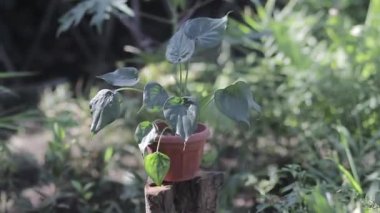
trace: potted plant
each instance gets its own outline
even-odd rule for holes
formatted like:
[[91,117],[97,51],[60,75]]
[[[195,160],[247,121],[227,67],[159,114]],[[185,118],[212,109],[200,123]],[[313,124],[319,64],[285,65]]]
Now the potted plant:
[[[227,16],[215,19],[206,17],[191,19],[185,22],[171,38],[166,48],[166,59],[177,67],[176,71],[179,75],[178,91],[172,95],[167,92],[158,82],[148,82],[143,89],[133,88],[139,81],[139,71],[132,67],[125,67],[98,77],[109,83],[122,88],[114,90],[104,89],[99,91],[90,102],[90,107],[93,119],[91,129],[94,134],[120,116],[122,100],[120,90],[133,90],[143,93],[143,108],[149,111],[160,112],[163,119],[152,121],[143,121],[136,127],[135,136],[139,147],[144,156],[144,166],[148,175],[157,185],[161,185],[164,180],[172,182],[188,180],[193,178],[199,169],[203,151],[203,146],[210,133],[208,127],[198,121],[200,106],[198,99],[187,90],[188,68],[184,69],[195,52],[201,51],[218,46],[221,42],[227,25]],[[207,102],[214,101],[216,109],[232,120],[249,126],[250,109],[261,110],[255,102],[250,91],[248,84],[242,81],[238,81],[225,88],[216,90]]]

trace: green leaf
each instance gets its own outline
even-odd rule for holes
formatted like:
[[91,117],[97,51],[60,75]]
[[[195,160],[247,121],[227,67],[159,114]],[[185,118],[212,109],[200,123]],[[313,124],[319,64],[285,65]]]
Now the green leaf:
[[86,192],[84,195],[84,199],[87,200],[91,199],[92,195],[93,197],[93,192]]
[[83,188],[84,191],[87,191],[95,185],[96,184],[92,182],[88,182],[90,183],[85,184]]
[[81,192],[82,191],[82,187],[81,183],[75,180],[73,180],[72,179],[71,184],[74,188],[76,190],[78,191],[76,192]]
[[336,208],[331,207],[329,203],[325,196],[325,193],[322,192],[319,185],[316,186],[316,187],[312,189],[311,194],[305,196],[305,199],[306,203],[310,209],[311,212],[320,213],[327,213],[342,212],[340,211],[336,211],[337,209],[337,205],[333,206]]
[[124,68],[120,68],[113,72],[107,73],[103,75],[97,77],[104,80],[108,83],[114,86],[121,86],[119,87],[128,86],[132,86],[136,85],[139,81],[138,71],[136,68],[132,67],[122,67]]
[[250,109],[253,109],[259,112],[261,111],[261,107],[255,102],[248,84],[242,81],[235,82],[236,86],[240,87],[240,89],[243,93],[245,97],[248,102],[248,105]]
[[111,11],[111,1],[109,0],[105,0],[101,1],[97,1],[96,3],[96,7],[93,8],[93,15],[90,21],[90,25],[96,27],[98,32],[100,33],[102,30],[102,25],[104,21],[104,20],[108,20],[110,18],[110,14],[109,11]]
[[355,163],[354,159],[351,152],[349,145],[350,134],[346,127],[339,125],[336,128],[340,136],[340,141],[343,146],[352,172],[353,176],[360,186],[360,180]]
[[99,91],[96,95],[90,102],[90,108],[92,117],[91,132],[96,133],[104,127],[115,120],[120,116],[120,105],[121,99],[118,93],[108,89],[104,89]]
[[144,167],[147,174],[153,181],[156,185],[160,186],[163,182],[164,178],[169,170],[170,166],[170,158],[166,155],[160,152],[156,152],[146,156],[144,159]]
[[63,32],[67,31],[70,27],[78,25],[86,13],[88,11],[95,7],[96,3],[95,1],[85,1],[79,3],[69,11],[62,16],[59,20],[60,25],[57,31],[57,35],[59,35]]
[[107,147],[107,148],[104,153],[104,157],[103,158],[104,162],[109,162],[113,155],[114,151],[113,147]]
[[153,127],[152,123],[149,121],[144,121],[139,123],[135,131],[134,138],[137,143],[139,143],[150,131]]
[[124,0],[112,0],[111,3],[114,8],[129,16],[133,17],[135,15],[133,11],[126,3],[128,1]]
[[135,140],[137,141],[140,151],[144,154],[146,148],[149,144],[153,143],[157,135],[157,132],[152,123],[148,121],[147,121],[140,122],[135,131]]
[[339,169],[342,173],[347,179],[351,186],[355,189],[357,193],[362,194],[363,194],[363,191],[361,186],[359,182],[353,177],[351,173],[340,164],[338,164],[338,167]]
[[376,0],[371,0],[369,6],[369,7],[366,18],[365,23],[365,25],[369,28],[371,28],[378,29],[379,25],[378,24],[380,20],[379,14],[380,12],[380,2]]
[[249,118],[250,116],[250,109],[253,108],[260,112],[260,106],[254,101],[248,85],[245,82],[239,81],[229,86],[224,89],[220,89],[215,92],[214,97],[215,104],[219,111],[226,115],[228,117],[237,122],[242,122],[249,126],[250,126]]
[[66,132],[65,132],[64,128],[61,127],[58,123],[54,123],[53,126],[54,140],[57,141],[63,141],[65,137]]
[[[199,116],[200,120],[206,120],[209,125],[213,126],[219,130],[220,131],[228,131],[233,128],[234,128],[235,124],[236,123],[218,110],[216,110],[216,106],[214,98],[214,94],[211,94],[206,98],[201,99],[200,104],[200,111]],[[219,125],[222,124],[224,125]]]
[[57,35],[59,35],[63,32],[67,31],[70,27],[77,26],[86,14],[88,14],[92,16],[90,20],[90,25],[96,26],[99,32],[101,31],[101,27],[104,21],[110,18],[110,15],[113,14],[123,13],[129,16],[134,16],[133,12],[126,3],[126,0],[83,0],[62,16],[59,20],[60,25],[57,31]]
[[144,87],[143,98],[144,106],[150,111],[156,112],[161,110],[164,104],[169,97],[169,96],[163,87],[159,84],[155,82],[150,82]]
[[198,112],[198,105],[195,99],[191,97],[170,97],[166,102],[164,106],[164,116],[171,126],[175,131],[177,135],[181,136],[186,142],[195,129]]
[[25,71],[26,72],[0,72],[0,79],[16,78],[27,77],[37,75],[38,73],[29,72]]
[[195,44],[197,48],[211,48],[217,46],[222,40],[227,24],[228,17],[227,15],[221,18],[208,18],[204,17],[192,19],[187,21],[183,26],[185,35],[190,39],[195,40]]
[[206,151],[202,157],[201,165],[205,167],[209,167],[213,165],[216,161],[218,157],[218,151],[215,149],[211,149],[207,151]]
[[169,43],[166,50],[166,59],[171,62],[175,64],[185,62],[189,60],[193,54],[195,49],[195,44],[194,40],[188,38],[184,33],[182,28],[180,28],[172,37],[169,41]]

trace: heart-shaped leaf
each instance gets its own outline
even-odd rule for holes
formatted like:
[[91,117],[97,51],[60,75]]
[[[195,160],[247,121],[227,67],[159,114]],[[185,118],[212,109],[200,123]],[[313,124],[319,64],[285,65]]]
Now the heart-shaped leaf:
[[144,121],[140,123],[139,124],[136,129],[135,134],[135,140],[137,141],[140,151],[141,151],[143,155],[147,146],[153,143],[157,135],[157,132],[152,123],[148,121]]
[[248,84],[242,81],[239,81],[235,83],[237,87],[239,87],[242,92],[243,92],[246,99],[248,101],[248,105],[251,110],[252,108],[258,112],[262,111],[261,110],[261,106],[259,105],[255,102]]
[[193,54],[194,52],[195,44],[194,40],[188,38],[184,33],[182,28],[180,28],[172,37],[169,41],[169,43],[166,50],[166,59],[171,62],[175,64],[185,62],[189,60]]
[[104,127],[115,120],[120,116],[120,103],[122,99],[118,93],[107,89],[100,90],[90,102],[89,104],[92,116],[91,132],[96,133]]
[[190,39],[195,40],[195,44],[197,48],[211,48],[217,46],[221,41],[226,28],[228,19],[227,15],[221,18],[208,18],[204,17],[192,19],[187,21],[183,26],[185,35]]
[[250,114],[249,109],[253,108],[260,111],[260,106],[254,101],[248,85],[245,82],[239,81],[229,86],[224,89],[217,90],[214,94],[214,98],[215,104],[219,111],[220,111],[228,117],[237,122],[243,122],[249,126],[250,126],[249,118]]
[[156,153],[149,154],[145,156],[144,161],[144,167],[147,174],[153,181],[157,186],[161,185],[170,167],[170,158],[166,155],[160,152],[154,152]]
[[164,106],[164,116],[174,130],[176,134],[182,137],[186,142],[195,129],[198,112],[198,105],[195,99],[191,97],[170,97],[166,102]]
[[143,98],[144,106],[150,111],[156,112],[161,110],[164,104],[169,97],[167,93],[163,87],[159,84],[155,82],[150,82],[144,87]]
[[124,87],[125,86],[133,86],[137,84],[139,80],[138,71],[136,68],[132,67],[122,67],[124,68],[120,68],[113,72],[107,73],[103,75],[97,77],[104,80],[108,83],[114,86]]

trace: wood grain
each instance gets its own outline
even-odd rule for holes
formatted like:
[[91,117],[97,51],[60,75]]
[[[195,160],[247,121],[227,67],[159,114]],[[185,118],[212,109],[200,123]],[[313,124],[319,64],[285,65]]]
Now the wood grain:
[[202,172],[191,180],[182,182],[174,183],[162,186],[153,186],[149,182],[145,187],[145,193],[146,213],[215,213],[217,210],[217,206],[218,194],[223,184],[224,176],[222,172]]

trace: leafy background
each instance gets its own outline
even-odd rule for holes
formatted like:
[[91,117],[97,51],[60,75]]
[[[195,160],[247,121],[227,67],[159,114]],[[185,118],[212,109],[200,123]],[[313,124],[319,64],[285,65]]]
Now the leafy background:
[[189,89],[206,98],[213,89],[224,88],[227,84],[240,80],[248,82],[255,98],[262,108],[260,114],[254,114],[251,127],[236,126],[226,118],[215,114],[215,105],[207,105],[201,117],[208,118],[213,129],[213,136],[206,147],[203,163],[203,169],[226,171],[226,180],[220,196],[218,212],[379,212],[379,106],[379,57],[380,45],[378,41],[380,4],[376,0],[368,1],[343,0],[323,1],[195,1],[174,0],[170,1],[98,1],[31,1],[5,0],[0,2],[0,94],[0,212],[144,212],[143,189],[146,177],[138,147],[132,137],[137,121],[155,115],[151,113],[136,114],[142,100],[132,92],[124,92],[129,96],[123,117],[94,136],[90,134],[90,112],[87,101],[104,85],[94,77],[125,65],[138,66],[143,83],[153,79],[166,86],[174,87],[175,83],[169,76],[172,66],[163,59],[166,42],[177,26],[190,17],[221,17],[231,10],[226,34],[218,56],[212,51],[196,58],[191,66]]

